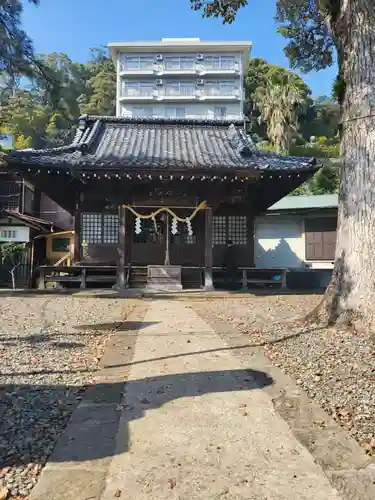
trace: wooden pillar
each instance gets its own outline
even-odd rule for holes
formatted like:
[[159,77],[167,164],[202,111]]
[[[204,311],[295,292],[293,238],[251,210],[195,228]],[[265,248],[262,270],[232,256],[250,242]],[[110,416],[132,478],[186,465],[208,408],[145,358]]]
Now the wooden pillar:
[[254,217],[253,213],[249,213],[247,217],[248,246],[249,254],[248,260],[249,258],[248,266],[251,267],[255,267],[255,246],[254,229],[255,231]]
[[170,227],[169,229],[170,219],[169,214],[170,213],[166,212],[165,221],[165,239],[166,237],[165,246],[165,266],[170,266]]
[[74,246],[73,263],[76,264],[81,261],[82,251],[82,247],[81,242],[82,244],[81,233],[81,208],[83,196],[83,193],[77,192],[76,199],[76,206],[74,224]]
[[205,262],[204,285],[204,290],[213,290],[213,278],[212,274],[213,270],[213,223],[212,208],[208,207],[205,210]]
[[118,212],[119,217],[118,232],[117,260],[117,289],[125,289],[126,284],[125,273],[126,258],[125,254],[126,246],[126,209],[124,205],[119,205]]

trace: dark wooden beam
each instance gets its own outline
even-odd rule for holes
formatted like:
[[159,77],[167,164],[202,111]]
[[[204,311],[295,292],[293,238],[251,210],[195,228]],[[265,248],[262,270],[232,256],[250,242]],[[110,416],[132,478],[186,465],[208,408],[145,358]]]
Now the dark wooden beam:
[[124,205],[119,205],[118,212],[119,216],[118,235],[117,260],[117,289],[121,290],[125,289],[126,284],[125,273],[125,268],[126,262],[125,258],[126,246],[126,209]]
[[247,216],[247,234],[249,253],[249,266],[253,267],[255,266],[254,251],[254,216],[253,212],[249,212]]
[[205,275],[204,284],[205,290],[213,290],[213,279],[212,275],[213,259],[213,221],[212,208],[208,206],[205,210]]

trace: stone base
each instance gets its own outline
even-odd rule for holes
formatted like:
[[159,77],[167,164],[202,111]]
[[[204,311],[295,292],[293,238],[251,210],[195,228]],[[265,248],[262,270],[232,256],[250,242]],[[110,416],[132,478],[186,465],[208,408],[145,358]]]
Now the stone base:
[[150,265],[148,268],[147,280],[147,284],[146,291],[160,292],[177,291],[182,289],[181,266],[165,266]]

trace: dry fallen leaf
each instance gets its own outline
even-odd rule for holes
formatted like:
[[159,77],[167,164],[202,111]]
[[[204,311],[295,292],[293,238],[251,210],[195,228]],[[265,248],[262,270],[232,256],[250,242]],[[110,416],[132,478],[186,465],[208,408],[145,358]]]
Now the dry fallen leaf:
[[9,492],[8,488],[4,487],[5,488],[1,488],[0,493],[0,500],[6,500],[8,498]]
[[168,481],[168,485],[170,489],[172,489],[176,486],[177,482],[176,484],[176,479],[174,478],[170,478]]

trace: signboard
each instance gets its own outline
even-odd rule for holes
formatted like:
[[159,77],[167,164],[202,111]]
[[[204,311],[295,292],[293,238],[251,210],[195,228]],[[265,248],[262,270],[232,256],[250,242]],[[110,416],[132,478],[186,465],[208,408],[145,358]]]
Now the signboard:
[[0,227],[0,243],[11,242],[11,243],[16,242],[29,242],[30,236],[30,228],[24,226],[6,225]]

